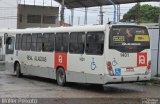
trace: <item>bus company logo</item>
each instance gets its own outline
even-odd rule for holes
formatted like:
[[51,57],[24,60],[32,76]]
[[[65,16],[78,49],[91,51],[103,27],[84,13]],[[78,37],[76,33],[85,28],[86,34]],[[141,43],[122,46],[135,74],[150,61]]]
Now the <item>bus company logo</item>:
[[66,71],[67,67],[67,54],[65,53],[55,53],[55,68],[57,68],[59,66],[63,67]]
[[147,53],[145,52],[141,52],[143,53],[137,53],[137,66],[147,66]]

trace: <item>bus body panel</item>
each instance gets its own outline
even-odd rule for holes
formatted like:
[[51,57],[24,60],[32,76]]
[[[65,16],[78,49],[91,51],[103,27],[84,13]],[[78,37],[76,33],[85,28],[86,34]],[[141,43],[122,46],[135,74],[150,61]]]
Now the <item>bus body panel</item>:
[[[75,82],[88,83],[95,83],[102,84],[104,83],[103,79],[104,73],[104,56],[88,55],[69,55],[69,60],[68,65],[67,76],[68,78],[66,79],[70,82],[74,82],[77,81]],[[83,59],[83,60],[80,59],[84,58]]]
[[51,53],[46,52],[48,53],[44,52],[39,52],[23,51],[16,51],[20,54],[16,57],[18,57],[19,61],[20,62],[22,66],[23,72],[29,75],[41,76],[43,77],[55,79],[55,71],[53,67],[54,67],[54,53],[50,52]]

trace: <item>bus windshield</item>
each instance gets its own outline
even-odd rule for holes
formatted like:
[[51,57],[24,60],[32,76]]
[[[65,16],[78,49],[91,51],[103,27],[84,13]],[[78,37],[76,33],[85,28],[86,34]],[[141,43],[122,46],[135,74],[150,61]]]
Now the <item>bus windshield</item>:
[[146,28],[147,27],[137,26],[112,26],[111,31],[110,29],[109,42],[109,47],[110,49],[114,49],[121,52],[131,52],[129,53],[139,52],[143,51],[145,49],[149,49],[150,47],[150,41],[148,32]]

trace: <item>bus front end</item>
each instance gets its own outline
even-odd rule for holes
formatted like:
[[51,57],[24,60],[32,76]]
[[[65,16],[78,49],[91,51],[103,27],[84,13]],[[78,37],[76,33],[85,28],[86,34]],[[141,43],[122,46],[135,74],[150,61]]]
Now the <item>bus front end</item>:
[[105,79],[106,83],[117,83],[132,82],[145,81],[149,81],[151,78],[151,61],[150,44],[150,40],[148,32],[146,27],[142,26],[130,25],[115,25],[110,28],[109,37],[108,47],[106,53],[106,63],[105,61],[106,67],[106,75]]

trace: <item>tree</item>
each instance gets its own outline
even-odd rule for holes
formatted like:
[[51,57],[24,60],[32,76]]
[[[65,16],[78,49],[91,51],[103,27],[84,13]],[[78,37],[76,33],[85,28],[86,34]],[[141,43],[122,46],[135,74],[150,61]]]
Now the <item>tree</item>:
[[123,22],[127,22],[136,21],[138,17],[138,9],[140,8],[139,12],[140,12],[139,16],[140,18],[140,22],[143,23],[158,23],[158,19],[160,14],[160,7],[158,7],[146,4],[144,5],[140,5],[136,4],[135,6],[131,8],[128,12],[124,14],[123,19],[121,21]]

